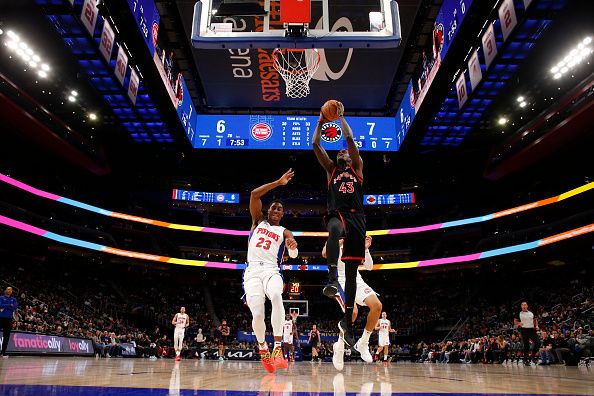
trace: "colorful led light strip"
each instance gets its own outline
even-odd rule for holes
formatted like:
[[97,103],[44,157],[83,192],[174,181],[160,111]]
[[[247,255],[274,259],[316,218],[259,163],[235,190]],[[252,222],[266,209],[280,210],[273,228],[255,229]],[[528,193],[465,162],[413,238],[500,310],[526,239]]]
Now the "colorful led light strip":
[[[62,243],[111,254],[133,258],[172,264],[211,268],[218,268],[236,270],[244,269],[246,265],[242,264],[215,262],[197,260],[174,258],[131,251],[114,248],[64,236],[0,215],[0,223],[5,225]],[[391,270],[424,267],[474,261],[517,252],[535,249],[545,245],[556,243],[567,239],[576,237],[587,233],[594,232],[594,223],[589,225],[578,228],[535,241],[472,254],[411,262],[380,264],[374,265],[373,270]],[[324,265],[280,265],[283,270],[324,271],[328,268]]]
[[[190,231],[240,236],[249,236],[249,231],[232,230],[226,229],[178,224],[145,218],[111,211],[100,208],[38,189],[0,173],[0,180],[13,186],[38,196],[107,216],[114,217],[130,221],[148,224],[167,228]],[[581,194],[594,188],[594,181],[556,196],[491,214],[447,222],[415,227],[367,231],[367,235],[377,236],[415,233],[447,228],[476,223],[483,222],[529,210],[555,203]],[[294,236],[305,237],[326,237],[328,232],[293,231]]]

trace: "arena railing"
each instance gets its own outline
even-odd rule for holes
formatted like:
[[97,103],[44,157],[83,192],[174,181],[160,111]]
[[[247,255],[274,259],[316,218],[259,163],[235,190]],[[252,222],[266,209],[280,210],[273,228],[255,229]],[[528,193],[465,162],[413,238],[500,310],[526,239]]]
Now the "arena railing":
[[[64,204],[107,216],[140,223],[173,229],[197,232],[242,236],[249,236],[249,230],[234,230],[172,223],[111,211],[38,189],[4,174],[0,173],[0,181],[4,182],[22,190],[40,197],[56,201]],[[408,234],[455,227],[465,225],[484,222],[553,204],[584,193],[594,188],[594,181],[552,197],[485,215],[433,224],[414,227],[374,230],[367,231],[367,235],[376,236]],[[327,232],[293,231],[295,237],[327,237]]]

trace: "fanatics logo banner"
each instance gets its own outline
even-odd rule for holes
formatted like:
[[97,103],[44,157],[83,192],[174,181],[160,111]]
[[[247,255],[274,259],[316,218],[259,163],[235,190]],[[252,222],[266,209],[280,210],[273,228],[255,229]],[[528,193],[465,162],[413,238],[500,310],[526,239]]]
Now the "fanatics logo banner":
[[[8,346],[7,352],[11,353],[42,354],[57,354],[80,355],[84,356],[89,355],[94,355],[94,348],[91,340],[86,338],[70,337],[15,331],[11,333]],[[0,342],[3,340],[0,337]]]

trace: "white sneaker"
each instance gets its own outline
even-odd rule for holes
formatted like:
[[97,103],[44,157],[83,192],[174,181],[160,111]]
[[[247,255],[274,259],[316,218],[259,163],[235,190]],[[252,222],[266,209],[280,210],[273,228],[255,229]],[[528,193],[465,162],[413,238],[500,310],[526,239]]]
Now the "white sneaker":
[[373,358],[369,350],[369,347],[368,342],[363,342],[360,338],[355,345],[354,348],[356,350],[360,353],[362,360],[363,360],[368,363],[372,363],[373,362]]
[[336,370],[341,371],[343,370],[344,364],[344,344],[345,343],[338,341],[333,344],[333,354],[332,361],[334,366]]

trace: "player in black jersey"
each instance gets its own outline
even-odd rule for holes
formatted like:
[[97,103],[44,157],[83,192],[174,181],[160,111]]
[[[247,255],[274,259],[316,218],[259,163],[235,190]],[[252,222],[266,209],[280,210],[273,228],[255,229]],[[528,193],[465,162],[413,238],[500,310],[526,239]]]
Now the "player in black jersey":
[[363,176],[363,162],[361,158],[350,127],[344,117],[344,106],[339,101],[338,106],[339,119],[347,144],[347,150],[339,150],[336,159],[336,163],[330,159],[326,151],[321,145],[322,126],[327,122],[321,115],[314,133],[312,144],[314,151],[319,162],[326,171],[328,182],[328,213],[325,219],[329,235],[326,248],[329,277],[329,282],[324,288],[324,294],[328,297],[334,299],[338,290],[337,265],[339,254],[339,238],[344,237],[342,260],[345,264],[345,311],[343,319],[339,323],[339,328],[344,334],[345,345],[352,348],[355,344],[352,326],[352,314],[355,302],[356,288],[356,277],[358,266],[365,258],[365,237],[366,229],[363,208],[363,194],[362,190]]

